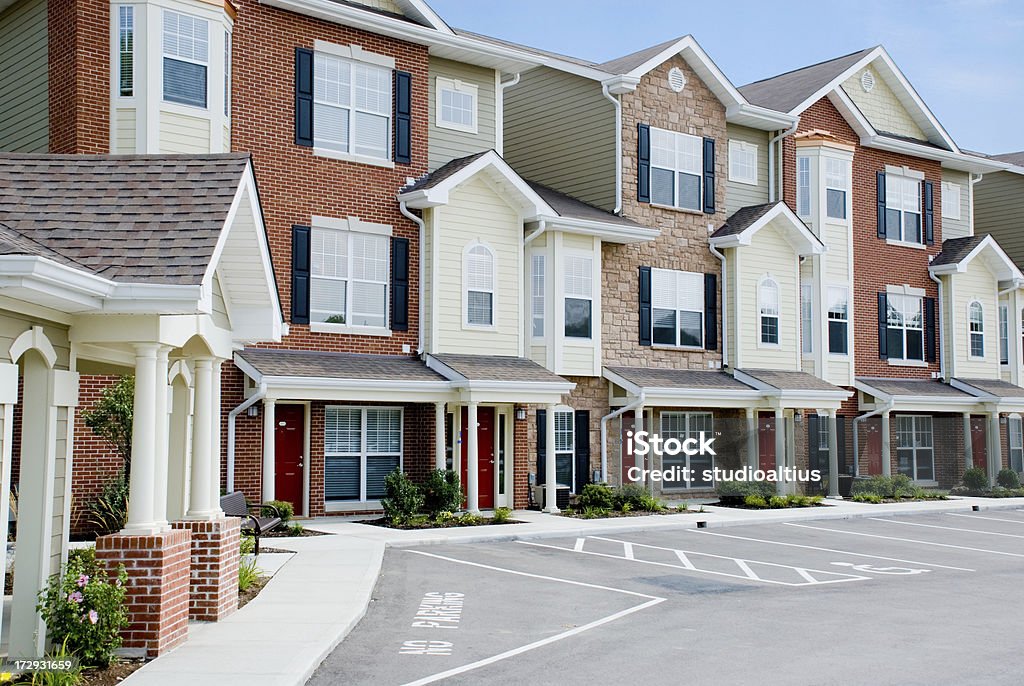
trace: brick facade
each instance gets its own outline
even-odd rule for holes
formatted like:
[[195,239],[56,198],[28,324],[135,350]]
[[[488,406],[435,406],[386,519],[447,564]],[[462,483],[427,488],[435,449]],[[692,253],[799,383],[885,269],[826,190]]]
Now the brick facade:
[[189,594],[189,619],[202,621],[219,621],[238,609],[238,573],[240,561],[240,518],[229,517],[210,521],[181,521],[172,523],[172,529],[188,531],[191,538]]
[[110,152],[110,4],[99,0],[49,0],[47,7],[48,37],[48,75],[49,153],[68,153],[101,154]]

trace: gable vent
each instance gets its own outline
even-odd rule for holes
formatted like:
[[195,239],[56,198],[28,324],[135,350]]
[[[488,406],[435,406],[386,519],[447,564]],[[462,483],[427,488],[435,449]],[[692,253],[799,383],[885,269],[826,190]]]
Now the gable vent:
[[668,83],[671,89],[675,92],[681,92],[684,88],[686,84],[686,78],[682,70],[677,67],[672,67],[668,73]]
[[865,92],[871,92],[875,85],[875,78],[873,74],[870,70],[866,70],[861,74],[860,82],[862,87]]

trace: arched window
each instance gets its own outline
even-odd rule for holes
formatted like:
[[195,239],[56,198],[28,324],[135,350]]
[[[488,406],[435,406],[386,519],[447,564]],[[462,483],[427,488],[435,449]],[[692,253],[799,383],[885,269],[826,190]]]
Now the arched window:
[[485,245],[477,243],[470,246],[465,253],[464,268],[465,308],[465,321],[468,326],[493,326],[494,322],[495,260],[493,252]]
[[973,300],[969,305],[968,311],[969,317],[969,344],[970,356],[976,358],[983,358],[985,353],[984,338],[984,315],[982,303]]
[[758,288],[759,323],[760,333],[760,342],[764,344],[777,345],[779,341],[779,287],[777,282],[767,275],[761,281]]

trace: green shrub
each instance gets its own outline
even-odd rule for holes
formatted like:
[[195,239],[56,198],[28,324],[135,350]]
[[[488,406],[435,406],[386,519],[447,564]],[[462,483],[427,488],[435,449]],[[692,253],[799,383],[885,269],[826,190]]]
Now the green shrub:
[[287,529],[288,535],[294,537],[299,537],[303,535],[304,531],[304,527],[298,522],[293,522]]
[[46,624],[52,640],[61,645],[85,666],[107,667],[122,642],[120,632],[128,623],[125,601],[127,574],[122,565],[115,576],[108,575],[102,563],[96,560],[94,549],[71,550],[61,574],[51,576],[46,587],[40,594],[37,608]]
[[430,471],[422,488],[424,509],[432,519],[436,519],[441,512],[454,512],[461,509],[464,498],[458,474],[452,470],[435,470]]
[[443,526],[452,523],[455,518],[454,514],[450,511],[444,510],[437,513],[433,518],[434,522],[439,525]]
[[876,494],[881,499],[896,499],[912,497],[914,487],[911,478],[903,474],[897,474],[892,476],[875,475],[868,479],[855,480],[852,491],[853,495],[860,494]]
[[768,507],[768,501],[763,496],[756,494],[749,494],[744,499],[744,504],[749,507],[756,508],[764,508]]
[[512,510],[506,507],[498,507],[494,512],[492,520],[492,524],[503,524],[507,523],[511,520]]
[[459,526],[476,526],[483,523],[483,518],[478,515],[468,512],[466,512],[457,518],[456,520]]
[[585,507],[580,513],[580,517],[583,519],[590,519],[603,518],[609,516],[609,510],[607,509],[595,507]]
[[614,505],[616,509],[622,510],[624,505],[628,504],[631,510],[644,510],[645,499],[649,497],[647,490],[641,485],[632,483],[623,485],[617,488],[614,493]]
[[1011,469],[1001,469],[997,476],[997,483],[998,485],[1008,489],[1016,489],[1021,487],[1020,477],[1016,471]]
[[423,507],[424,497],[417,485],[411,481],[402,470],[397,468],[385,477],[385,487],[386,497],[380,501],[386,517],[395,525],[406,525]]
[[[84,681],[83,670],[81,664],[74,663],[69,669],[33,672],[31,678],[31,686],[78,686]],[[55,662],[72,661],[74,656],[68,651],[66,641],[46,655],[47,660]]]
[[294,517],[294,507],[292,503],[288,501],[274,500],[267,503],[267,504],[275,507],[280,514],[282,523],[287,523]]
[[623,502],[619,508],[618,508],[621,513],[625,514],[629,514],[633,510],[633,506],[628,502]]
[[605,484],[586,484],[578,500],[580,506],[583,508],[614,509],[615,505],[615,491],[609,486]]
[[87,523],[98,535],[105,535],[117,532],[124,528],[127,521],[127,515],[129,488],[128,483],[122,474],[104,485],[99,495],[89,502],[86,506],[84,516]]
[[720,481],[716,486],[716,493],[723,504],[732,505],[743,503],[747,496],[755,495],[767,500],[776,494],[777,486],[775,482],[765,481]]
[[856,502],[879,504],[882,502],[882,497],[874,493],[864,492],[853,494],[851,499]]
[[255,559],[249,559],[243,558],[240,563],[239,567],[238,584],[238,589],[241,593],[247,591],[261,576],[261,572],[256,563]]
[[665,511],[665,506],[656,498],[649,494],[645,494],[645,496],[641,499],[640,504],[637,509],[646,512],[655,513]]
[[94,434],[110,443],[123,461],[122,476],[125,482],[129,481],[130,473],[134,401],[134,376],[123,376],[114,384],[103,389],[99,398],[93,406],[81,414],[82,421]]
[[243,534],[240,538],[240,554],[244,556],[245,555],[253,554],[255,550],[255,539],[253,535]]
[[963,477],[963,482],[966,487],[973,491],[984,491],[989,487],[987,475],[983,469],[977,467],[973,467],[966,470]]
[[775,495],[777,496],[772,496],[768,499],[768,503],[769,507],[774,509],[783,508],[787,507],[787,501],[786,497]]

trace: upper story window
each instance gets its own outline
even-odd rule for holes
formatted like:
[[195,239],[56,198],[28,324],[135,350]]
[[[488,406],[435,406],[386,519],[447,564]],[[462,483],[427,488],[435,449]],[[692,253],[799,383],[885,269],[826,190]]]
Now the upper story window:
[[311,238],[311,274],[310,321],[331,324],[385,328],[388,324],[389,236],[314,227]]
[[941,187],[942,196],[941,209],[943,218],[957,220],[961,219],[961,187],[958,183],[944,182]]
[[566,255],[564,265],[565,270],[564,327],[564,335],[568,338],[581,338],[588,339],[592,337],[593,294],[593,258],[575,255]]
[[779,341],[779,316],[780,312],[779,289],[778,283],[770,277],[764,277],[758,287],[759,339],[760,343],[770,345],[777,345]]
[[651,269],[652,340],[655,345],[663,345],[683,347],[704,347],[704,324],[704,274],[660,269]]
[[532,336],[539,338],[545,336],[545,301],[546,279],[545,269],[546,255],[537,253],[532,255],[531,262],[531,289]]
[[985,354],[984,337],[984,312],[982,304],[978,301],[974,301],[969,304],[968,310],[969,328],[969,353],[971,358],[983,358]]
[[476,85],[468,84],[458,80],[436,77],[436,126],[472,133],[477,133],[477,115],[478,89]]
[[494,325],[495,267],[495,258],[493,253],[487,246],[478,243],[473,245],[466,251],[464,269],[465,297],[465,323],[470,326],[490,327]]
[[998,310],[999,318],[999,341],[1000,363],[1006,365],[1009,361],[1009,339],[1008,316],[1008,305],[1000,305]]
[[392,73],[390,69],[317,52],[314,56],[313,122],[314,146],[328,150],[386,160],[390,158],[392,98]]
[[652,203],[698,211],[702,211],[703,140],[699,137],[650,127],[651,148],[650,197]]
[[117,8],[118,16],[118,94],[123,97],[129,97],[134,95],[134,7],[124,5]]
[[921,208],[921,180],[890,173],[885,174],[885,231],[887,239],[917,243],[922,243]]
[[810,216],[811,212],[810,164],[811,160],[808,156],[799,156],[797,159],[797,215],[804,217]]
[[736,182],[753,185],[758,184],[758,145],[744,141],[729,140],[729,179]]
[[850,182],[850,164],[847,160],[830,157],[824,157],[826,197],[826,213],[829,218],[846,219],[847,215],[847,199]]
[[828,302],[828,349],[831,354],[848,354],[848,288],[840,286],[829,286],[827,290]]
[[203,108],[207,108],[207,88],[209,53],[209,28],[207,20],[168,10],[163,10],[163,100],[170,102]]
[[886,298],[887,314],[887,355],[890,360],[911,360],[924,361],[923,297],[918,296],[889,293]]

